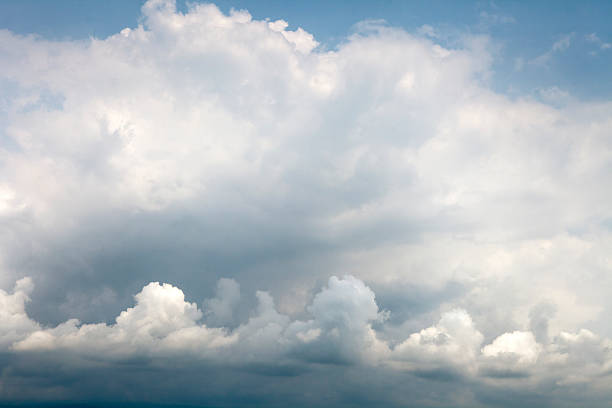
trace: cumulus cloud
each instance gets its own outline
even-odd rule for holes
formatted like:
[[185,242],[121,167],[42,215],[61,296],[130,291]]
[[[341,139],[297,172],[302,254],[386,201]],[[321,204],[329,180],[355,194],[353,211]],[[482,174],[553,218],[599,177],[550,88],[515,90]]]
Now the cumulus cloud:
[[30,300],[29,295],[34,287],[30,278],[23,278],[16,282],[12,295],[0,289],[0,321],[2,322],[0,326],[0,347],[4,348],[38,328],[38,324],[29,318],[25,310],[25,303]]
[[[426,25],[415,35],[373,20],[361,25],[335,49],[320,48],[313,35],[282,20],[255,20],[246,10],[223,13],[212,4],[196,4],[179,13],[172,1],[145,2],[141,23],[102,40],[54,41],[0,31],[1,78],[0,153],[0,341],[9,377],[23,395],[76,396],[69,373],[61,385],[29,380],[55,358],[80,359],[80,369],[110,369],[125,381],[126,365],[172,371],[178,379],[190,376],[192,364],[218,386],[219,394],[205,394],[220,405],[237,377],[250,397],[263,394],[266,376],[298,377],[311,394],[350,406],[370,388],[361,379],[365,372],[377,372],[376,388],[398,390],[408,383],[423,405],[449,402],[427,400],[432,381],[446,381],[448,394],[461,395],[464,406],[488,406],[489,388],[514,392],[518,387],[553,399],[584,386],[604,401],[610,369],[610,262],[612,195],[607,187],[612,153],[610,101],[580,101],[554,87],[542,92],[542,102],[528,97],[510,98],[489,89],[493,66],[490,38],[464,36],[451,47],[438,44],[436,31]],[[564,52],[571,44],[571,34],[552,46],[549,54]],[[391,406],[406,398],[398,391],[380,397]],[[349,377],[345,386],[328,379]]]
[[485,346],[482,351],[483,355],[487,357],[506,358],[514,360],[519,364],[532,364],[536,361],[540,351],[540,347],[535,340],[535,338],[531,332],[515,331],[511,333],[505,333],[494,340],[492,344]]
[[[388,351],[387,346],[377,339],[370,322],[380,318],[373,292],[361,281],[351,276],[341,279],[331,277],[327,286],[317,294],[308,309],[313,319],[306,321],[291,321],[289,317],[278,312],[273,299],[267,292],[257,291],[258,305],[249,319],[234,330],[223,328],[211,328],[199,323],[204,313],[195,304],[186,301],[182,290],[166,283],[153,282],[147,285],[134,297],[136,304],[120,313],[112,326],[103,323],[82,324],[76,319],[71,319],[52,328],[43,328],[27,317],[17,289],[13,297],[17,297],[18,308],[8,308],[7,322],[2,325],[3,332],[12,333],[15,321],[23,320],[20,337],[14,337],[9,347],[17,351],[67,349],[89,353],[105,353],[112,357],[116,355],[163,353],[169,350],[180,351],[190,351],[203,358],[209,356],[210,350],[239,344],[232,353],[239,361],[254,361],[266,363],[275,356],[295,353],[307,359],[313,358],[323,362],[330,357],[339,361],[360,361],[362,355],[370,355]],[[234,280],[221,279],[218,288],[237,285]],[[312,354],[300,349],[305,344],[315,345],[315,349],[309,349]],[[31,283],[26,277],[17,286]],[[215,308],[219,306],[216,302],[208,302]]]
[[296,331],[295,335],[306,343],[322,343],[324,348],[324,355],[316,357],[316,353],[321,352],[321,345],[317,344],[318,350],[312,350],[315,358],[321,361],[332,360],[348,362],[361,359],[374,363],[385,356],[389,351],[387,345],[378,339],[372,327],[372,322],[384,318],[384,313],[380,312],[373,291],[361,281],[351,276],[341,279],[334,277],[329,278],[328,286],[316,295],[312,303],[307,309],[315,318],[305,324],[299,323],[291,329]]
[[470,315],[465,310],[455,309],[443,314],[438,324],[412,334],[404,341],[394,348],[395,359],[402,361],[417,362],[421,364],[414,364],[414,369],[443,369],[456,369],[469,372],[475,369],[474,363],[480,346],[483,341],[483,336],[475,327]]
[[203,304],[207,319],[207,321],[214,325],[227,325],[232,323],[234,318],[234,312],[241,298],[240,290],[240,286],[234,279],[221,278],[217,283],[216,293],[214,298],[206,299]]
[[13,344],[12,348],[17,351],[66,349],[74,352],[95,353],[103,353],[111,357],[117,355],[121,356],[170,350],[184,351],[194,349],[201,353],[227,343],[231,343],[233,338],[225,335],[223,329],[210,329],[203,325],[195,324],[203,315],[196,305],[185,301],[183,291],[166,283],[161,285],[157,282],[152,282],[143,288],[135,297],[136,305],[120,313],[114,325],[109,326],[103,323],[93,324],[82,324],[76,319],[71,319],[53,328],[33,331],[23,339]]
[[[306,309],[312,318],[308,320],[293,320],[277,311],[272,297],[266,292],[257,291],[258,304],[249,319],[235,328],[210,328],[199,322],[204,314],[195,303],[186,302],[183,290],[166,283],[151,282],[134,296],[135,305],[121,312],[111,326],[104,323],[83,324],[74,318],[53,327],[45,327],[31,320],[23,309],[24,291],[31,290],[32,284],[28,277],[19,281],[13,295],[2,294],[5,303],[12,301],[16,307],[7,307],[0,328],[4,342],[0,353],[9,351],[25,358],[33,353],[44,352],[51,356],[58,352],[64,359],[77,358],[117,363],[145,358],[154,365],[166,364],[167,359],[196,362],[203,369],[208,366],[227,366],[284,376],[289,366],[297,376],[318,365],[360,366],[364,369],[378,369],[391,376],[409,373],[426,378],[468,378],[475,380],[534,378],[535,384],[553,381],[560,386],[583,384],[608,374],[611,365],[610,340],[603,339],[585,328],[576,333],[563,332],[556,334],[550,343],[540,344],[530,331],[515,331],[502,334],[481,348],[484,339],[466,310],[455,309],[442,313],[438,324],[413,333],[396,345],[381,339],[371,324],[385,319],[376,302],[374,292],[360,280],[351,276],[340,278],[332,276]],[[78,365],[68,360],[65,364],[77,369]],[[223,279],[220,287],[235,281]]]

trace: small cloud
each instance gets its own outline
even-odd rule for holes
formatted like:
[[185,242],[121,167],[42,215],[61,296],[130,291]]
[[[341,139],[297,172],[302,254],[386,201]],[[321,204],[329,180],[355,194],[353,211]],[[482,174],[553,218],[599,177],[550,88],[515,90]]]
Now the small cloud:
[[423,25],[417,29],[417,33],[422,36],[433,38],[437,38],[438,36],[437,32],[436,31],[431,25],[426,24],[424,25]]
[[552,51],[558,52],[560,51],[564,51],[570,47],[572,37],[575,34],[571,33],[561,37],[559,40],[554,43],[552,47]]
[[[612,48],[612,43],[605,42],[595,33],[591,33],[587,35],[586,34],[585,39],[586,41],[592,43],[597,46],[600,50],[606,50]],[[598,52],[596,51],[590,51],[589,54],[594,56],[598,54]]]
[[557,41],[553,43],[552,47],[546,52],[540,55],[529,61],[530,65],[542,66],[546,66],[553,56],[554,54],[563,52],[567,50],[571,46],[571,42],[574,36],[574,32],[562,35]]
[[489,13],[485,11],[481,11],[479,15],[479,22],[478,27],[482,29],[486,29],[496,25],[511,24],[515,23],[516,21],[512,16],[494,13]]
[[601,41],[597,35],[596,33],[591,33],[587,35],[586,34],[585,38],[587,41],[597,43],[601,42]]
[[540,55],[529,61],[530,66],[531,65],[540,66],[546,66],[550,60],[552,56],[552,51],[551,53],[550,51]]
[[388,25],[387,21],[383,19],[368,19],[358,22],[352,26],[352,31],[359,34],[365,34],[378,32],[382,29],[389,26]]
[[506,333],[496,338],[493,342],[482,349],[482,354],[486,357],[503,359],[509,362],[521,365],[527,365],[535,363],[541,351],[541,347],[537,342],[532,332],[515,331],[511,333]]
[[565,105],[571,101],[572,99],[571,95],[566,91],[561,89],[556,86],[540,89],[537,91],[542,101],[555,106],[560,106]]

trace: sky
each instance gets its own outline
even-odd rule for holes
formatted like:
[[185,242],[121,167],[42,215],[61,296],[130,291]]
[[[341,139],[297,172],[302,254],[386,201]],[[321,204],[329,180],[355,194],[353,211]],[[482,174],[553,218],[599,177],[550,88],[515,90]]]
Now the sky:
[[612,60],[611,2],[342,2],[220,1],[216,4],[167,0],[91,2],[0,1],[0,406],[267,407],[608,407],[612,398],[612,257],[612,78],[608,68]]

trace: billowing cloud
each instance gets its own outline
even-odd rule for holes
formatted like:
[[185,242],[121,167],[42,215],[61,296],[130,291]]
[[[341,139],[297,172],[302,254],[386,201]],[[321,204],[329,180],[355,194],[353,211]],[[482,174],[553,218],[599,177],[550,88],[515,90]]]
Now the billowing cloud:
[[196,321],[202,317],[202,313],[194,303],[185,302],[183,291],[168,284],[153,282],[144,287],[135,297],[136,305],[122,312],[116,319],[116,323],[111,326],[102,323],[81,325],[77,319],[71,319],[51,329],[34,331],[21,340],[12,345],[13,350],[44,350],[63,349],[75,352],[102,353],[111,356],[118,355],[122,356],[134,354],[151,353],[161,350],[177,350],[182,351],[196,348],[202,352],[233,341],[231,337],[226,336],[222,329],[210,329],[203,325],[197,325]]
[[465,310],[455,309],[443,314],[438,324],[412,334],[404,341],[394,348],[395,359],[412,363],[417,362],[414,369],[449,370],[474,371],[476,358],[479,353],[479,348],[483,340],[483,335],[476,329],[470,316]]
[[207,322],[209,322],[214,325],[225,325],[233,323],[235,310],[241,298],[240,290],[240,286],[235,280],[223,278],[218,281],[215,296],[214,298],[206,299],[204,302],[203,307],[206,311]]
[[[510,97],[491,90],[495,44],[485,36],[462,36],[448,46],[437,42],[436,27],[425,26],[417,36],[379,21],[364,22],[333,50],[319,44],[313,35],[282,20],[255,20],[246,10],[225,14],[211,4],[195,4],[180,13],[171,0],[145,2],[141,23],[102,40],[58,41],[0,31],[0,295],[1,399],[80,400],[110,392],[117,400],[145,400],[142,383],[169,377],[166,402],[181,401],[233,406],[250,400],[272,407],[281,400],[300,405],[400,405],[410,392],[416,405],[504,406],[516,392],[533,405],[585,405],[565,397],[581,391],[595,407],[611,395],[610,315],[612,193],[608,186],[612,154],[610,101],[582,101],[555,88],[539,101],[527,96]],[[270,398],[271,378],[299,391]],[[572,43],[568,35],[550,50],[563,53]],[[63,368],[52,382],[45,373],[61,361]],[[243,385],[235,401],[228,398],[238,381]],[[215,384],[203,391],[199,380]]]
[[36,323],[28,317],[25,308],[25,303],[30,300],[29,295],[33,289],[33,285],[30,278],[23,278],[16,282],[12,295],[0,290],[0,316],[2,323],[0,329],[0,347],[6,347],[39,327]]
[[[104,323],[87,324],[71,319],[54,327],[45,327],[31,320],[23,310],[23,288],[32,288],[28,278],[19,281],[13,295],[2,295],[16,303],[16,307],[7,308],[0,329],[5,341],[2,352],[10,352],[25,358],[39,352],[115,364],[124,361],[143,359],[158,368],[170,359],[174,361],[190,361],[203,369],[210,367],[228,367],[277,375],[301,375],[317,366],[354,366],[366,371],[376,369],[389,376],[398,376],[407,373],[426,378],[463,378],[467,381],[481,381],[484,387],[490,380],[522,381],[530,377],[531,386],[553,382],[560,387],[587,383],[607,375],[612,364],[611,341],[584,329],[576,333],[560,332],[550,343],[539,344],[531,332],[519,331],[504,333],[482,348],[483,338],[466,310],[456,309],[444,312],[436,325],[411,334],[401,343],[394,345],[380,338],[371,323],[385,319],[385,314],[380,312],[373,291],[357,278],[350,276],[339,278],[332,276],[307,308],[310,320],[293,320],[277,311],[271,296],[265,292],[257,292],[258,305],[249,319],[235,328],[211,328],[200,322],[204,313],[193,303],[188,302],[180,289],[168,284],[150,283],[134,296],[135,306],[122,311],[111,326]],[[83,369],[75,362],[64,362],[73,369]],[[234,281],[223,279],[219,287]],[[7,343],[7,334],[12,336]]]

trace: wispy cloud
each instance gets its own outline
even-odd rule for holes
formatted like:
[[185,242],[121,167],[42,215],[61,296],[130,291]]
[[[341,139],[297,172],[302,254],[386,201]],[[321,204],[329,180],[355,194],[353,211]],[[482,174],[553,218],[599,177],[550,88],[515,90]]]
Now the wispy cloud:
[[561,53],[567,50],[571,45],[572,40],[575,34],[573,33],[569,33],[561,36],[551,47],[548,51],[530,60],[528,64],[539,66],[547,66],[550,61],[555,54]]
[[496,13],[496,12],[481,11],[479,14],[478,28],[483,30],[490,29],[491,27],[499,25],[512,24],[517,23],[514,17],[510,15]]
[[607,50],[611,48],[612,48],[612,43],[605,42],[600,39],[596,33],[592,33],[585,36],[586,41],[587,41],[594,44],[594,45],[598,47],[597,51],[591,51],[591,55],[595,55],[599,52],[598,51]]

